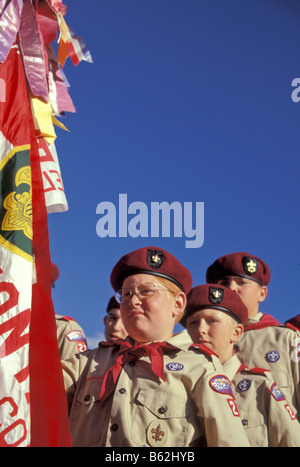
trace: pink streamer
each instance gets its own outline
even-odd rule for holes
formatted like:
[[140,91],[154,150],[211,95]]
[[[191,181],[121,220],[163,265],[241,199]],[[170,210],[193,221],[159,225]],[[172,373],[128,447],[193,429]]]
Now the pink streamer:
[[10,0],[8,3],[7,0],[0,0],[0,61],[2,64],[5,60],[12,46],[15,41],[20,26],[23,4],[22,0]]
[[27,79],[31,90],[34,96],[41,97],[48,102],[48,88],[46,71],[46,65],[44,53],[44,46],[43,41],[38,24],[35,10],[30,0],[23,0],[23,10],[19,32],[19,38],[23,59]]

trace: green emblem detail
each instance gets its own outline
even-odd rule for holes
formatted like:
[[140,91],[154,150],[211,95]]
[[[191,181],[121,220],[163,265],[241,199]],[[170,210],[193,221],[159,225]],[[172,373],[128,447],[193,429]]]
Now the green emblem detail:
[[0,244],[9,250],[20,255],[26,259],[32,261],[32,238],[33,234],[32,227],[32,190],[30,160],[30,145],[15,147],[0,163]]

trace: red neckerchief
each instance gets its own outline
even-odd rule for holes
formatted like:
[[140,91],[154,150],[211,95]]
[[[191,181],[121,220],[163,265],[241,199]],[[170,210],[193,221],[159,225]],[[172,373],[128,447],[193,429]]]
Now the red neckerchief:
[[236,373],[237,374],[243,371],[244,370],[248,370],[249,368],[249,367],[242,363],[241,364],[239,368]]
[[266,327],[277,326],[282,326],[282,324],[278,322],[275,318],[268,314],[263,314],[261,320],[255,323],[247,324],[249,325],[246,324],[244,328],[245,331],[252,330],[261,329]]
[[235,373],[237,374],[245,370],[247,370],[252,374],[258,374],[262,375],[264,374],[268,371],[271,371],[269,370],[257,367],[251,368],[251,369],[247,366],[242,363],[239,368],[237,372]]
[[100,393],[100,407],[113,391],[121,371],[126,362],[136,360],[147,355],[151,362],[151,369],[156,375],[164,381],[166,381],[164,374],[164,358],[163,360],[164,353],[175,349],[175,347],[165,342],[155,342],[146,345],[136,342],[132,344],[125,340],[119,339],[113,342],[99,342],[101,347],[119,346],[118,356],[111,367],[104,376]]

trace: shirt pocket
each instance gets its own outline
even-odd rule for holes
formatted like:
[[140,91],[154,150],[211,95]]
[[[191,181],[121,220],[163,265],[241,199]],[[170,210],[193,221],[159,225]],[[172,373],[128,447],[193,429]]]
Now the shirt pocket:
[[84,385],[78,392],[77,396],[76,397],[76,402],[81,406],[89,406],[100,400],[100,392],[101,388],[102,378],[95,381],[89,382]]
[[244,417],[241,412],[241,420],[251,447],[268,447],[268,430],[266,425],[264,421],[254,415],[249,417],[246,416]]
[[97,445],[102,436],[103,430],[105,429],[103,417],[99,417],[99,402],[100,398],[101,382],[97,381],[86,383],[76,394],[70,415],[70,427],[73,446],[90,446]]
[[191,412],[191,407],[189,402],[185,393],[166,391],[159,389],[154,390],[147,388],[141,388],[138,393],[135,399],[136,408],[133,419],[131,435],[134,442],[138,445],[148,445],[155,446],[155,441],[151,445],[152,439],[147,438],[147,432],[152,427],[156,428],[156,420],[158,428],[161,424],[164,428],[163,430],[165,438],[160,446],[185,446],[187,434],[187,426]]

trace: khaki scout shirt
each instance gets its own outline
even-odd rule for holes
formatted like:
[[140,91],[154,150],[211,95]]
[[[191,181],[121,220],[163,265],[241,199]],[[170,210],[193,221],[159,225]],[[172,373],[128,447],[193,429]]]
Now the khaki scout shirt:
[[[300,354],[298,350],[300,342],[300,332],[289,328],[283,325],[271,326],[260,329],[246,330],[238,343],[239,350],[238,355],[242,362],[249,367],[258,367],[270,370],[274,379],[284,394],[288,402],[300,421],[300,366],[299,368]],[[262,313],[258,313],[256,316],[251,318],[245,325],[261,321]]]
[[188,350],[192,342],[185,330],[166,341],[176,347],[164,356],[164,366],[166,381],[162,381],[152,372],[149,358],[147,356],[125,364],[121,372],[113,392],[99,409],[99,397],[103,376],[112,365],[118,354],[116,347],[100,347],[77,356],[73,361],[63,362],[65,382],[70,405],[70,424],[73,446],[109,446],[118,447],[141,446],[170,447],[197,446],[249,446],[240,418],[234,412],[234,401],[231,395],[226,392],[226,380],[224,393],[218,390],[218,383],[222,387],[224,371],[218,358],[204,353],[197,349]]
[[57,338],[61,359],[64,360],[71,358],[78,353],[83,352],[87,350],[87,344],[85,335],[83,330],[76,321],[71,318],[67,316],[62,316],[55,314],[57,331]]
[[239,372],[241,362],[236,354],[225,362],[223,366],[227,376],[231,379],[235,401],[241,417],[244,428],[250,443],[251,447],[300,447],[300,426],[293,412],[284,396],[273,379],[269,371],[261,373],[257,370],[245,369]]

